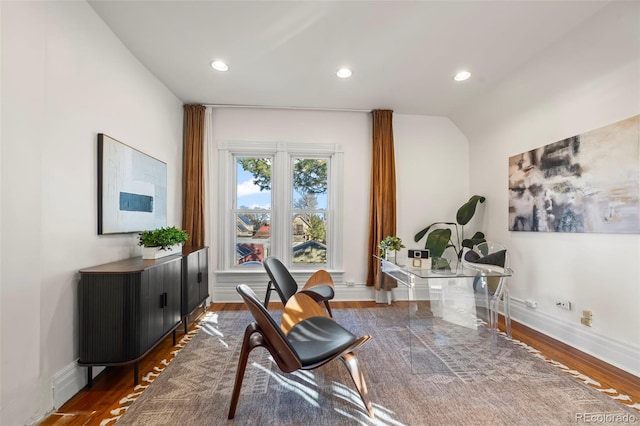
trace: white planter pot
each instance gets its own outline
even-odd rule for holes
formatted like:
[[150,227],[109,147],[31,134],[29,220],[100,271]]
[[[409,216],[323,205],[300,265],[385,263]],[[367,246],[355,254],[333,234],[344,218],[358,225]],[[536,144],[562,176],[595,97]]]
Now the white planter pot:
[[395,264],[396,262],[396,252],[394,251],[387,251],[385,255],[385,260],[387,260],[387,261]]
[[176,254],[181,254],[182,250],[182,244],[176,244],[165,248],[167,249],[162,249],[158,247],[143,247],[142,251],[142,255],[143,259],[156,259]]

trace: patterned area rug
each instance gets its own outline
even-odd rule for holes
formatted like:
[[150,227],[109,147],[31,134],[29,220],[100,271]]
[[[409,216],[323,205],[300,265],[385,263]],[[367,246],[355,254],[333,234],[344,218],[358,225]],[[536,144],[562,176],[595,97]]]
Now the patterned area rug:
[[335,319],[356,334],[371,334],[373,339],[357,351],[375,410],[376,419],[369,419],[344,366],[337,360],[316,370],[282,374],[264,348],[255,349],[250,357],[234,422],[226,419],[245,327],[252,319],[248,311],[211,312],[203,319],[198,333],[119,419],[117,425],[220,425],[232,423],[254,425],[527,425],[535,424],[554,425],[574,424],[597,418],[633,423],[640,421],[640,412],[619,403],[558,369],[524,345],[499,337],[495,347],[491,347],[489,333],[484,327],[464,327],[427,315],[408,320],[406,308],[378,308],[334,310]]

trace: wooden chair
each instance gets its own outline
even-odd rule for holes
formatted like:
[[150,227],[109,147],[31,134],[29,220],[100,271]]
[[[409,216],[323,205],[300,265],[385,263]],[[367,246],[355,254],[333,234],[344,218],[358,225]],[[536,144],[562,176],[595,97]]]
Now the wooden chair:
[[[292,296],[298,292],[298,284],[285,266],[276,258],[272,257],[268,257],[263,260],[263,265],[270,278],[263,306],[268,307],[271,291],[275,290],[279,296],[284,306]],[[329,302],[334,296],[334,284],[331,275],[325,270],[319,270],[314,273],[305,284],[301,291],[307,294],[317,302],[324,304],[331,318],[332,314]]]
[[312,370],[326,364],[336,358],[340,358],[346,367],[370,417],[374,418],[373,408],[368,396],[367,386],[354,351],[371,338],[368,334],[359,338],[327,316],[315,316],[304,319],[294,325],[286,336],[253,292],[247,285],[242,284],[237,286],[238,291],[255,320],[246,328],[229,409],[228,418],[234,419],[247,362],[250,352],[257,347],[263,347],[268,350],[278,366],[283,372],[288,373],[299,370]]

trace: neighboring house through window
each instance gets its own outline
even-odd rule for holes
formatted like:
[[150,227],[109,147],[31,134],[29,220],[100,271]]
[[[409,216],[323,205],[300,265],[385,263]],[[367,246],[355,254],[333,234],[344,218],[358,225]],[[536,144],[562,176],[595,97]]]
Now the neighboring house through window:
[[220,234],[225,243],[220,245],[224,251],[222,269],[240,271],[246,268],[260,267],[265,256],[277,257],[292,269],[330,269],[342,267],[342,214],[340,202],[342,193],[342,154],[341,147],[331,144],[266,143],[262,142],[227,142],[220,145],[219,201],[225,212],[220,217]]

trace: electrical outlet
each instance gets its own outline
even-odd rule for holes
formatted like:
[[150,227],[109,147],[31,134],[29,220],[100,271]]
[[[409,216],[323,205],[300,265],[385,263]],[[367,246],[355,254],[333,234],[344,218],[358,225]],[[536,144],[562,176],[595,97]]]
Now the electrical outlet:
[[354,285],[354,281],[352,280],[347,280],[346,282],[346,286],[351,287],[355,286]]
[[525,305],[530,308],[532,309],[536,309],[538,305],[536,301],[531,299],[527,299],[525,302]]
[[582,317],[584,318],[591,319],[593,318],[593,312],[588,310],[584,310],[583,313]]
[[592,323],[591,319],[589,318],[582,317],[581,319],[581,323],[586,326],[591,327]]
[[566,300],[556,300],[556,301],[555,305],[560,308],[566,310],[571,310],[571,302]]

